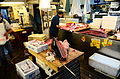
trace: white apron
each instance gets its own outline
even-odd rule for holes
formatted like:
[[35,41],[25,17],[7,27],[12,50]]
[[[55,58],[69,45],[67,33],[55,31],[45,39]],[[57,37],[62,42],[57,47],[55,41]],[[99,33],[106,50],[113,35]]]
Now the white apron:
[[6,29],[5,28],[4,23],[0,23],[0,45],[4,45],[5,44],[7,40],[5,36],[3,35],[6,33]]

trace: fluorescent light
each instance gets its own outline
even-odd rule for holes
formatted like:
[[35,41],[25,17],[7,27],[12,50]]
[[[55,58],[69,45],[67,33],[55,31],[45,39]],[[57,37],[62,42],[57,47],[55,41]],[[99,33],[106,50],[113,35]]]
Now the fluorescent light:
[[0,4],[24,4],[24,2],[0,2]]
[[50,8],[50,0],[40,0],[39,7],[40,8]]

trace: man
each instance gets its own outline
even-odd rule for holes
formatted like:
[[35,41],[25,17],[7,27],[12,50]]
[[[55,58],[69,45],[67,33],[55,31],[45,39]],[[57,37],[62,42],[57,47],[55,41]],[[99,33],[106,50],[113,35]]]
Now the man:
[[50,38],[57,37],[58,35],[58,31],[59,27],[58,29],[59,25],[59,19],[63,17],[63,12],[61,11],[59,11],[56,16],[53,17],[51,22],[50,33]]
[[0,63],[5,66],[8,65],[7,60],[5,54],[5,50],[3,49],[7,49],[9,56],[12,57],[11,52],[11,47],[8,37],[8,33],[9,35],[12,31],[10,24],[4,19],[3,18],[1,12],[0,15]]

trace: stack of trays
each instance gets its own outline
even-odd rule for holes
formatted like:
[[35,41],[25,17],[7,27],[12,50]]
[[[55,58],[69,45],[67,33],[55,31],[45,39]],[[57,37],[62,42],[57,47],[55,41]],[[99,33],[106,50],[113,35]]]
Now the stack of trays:
[[32,40],[36,39],[40,41],[46,41],[47,39],[47,38],[46,34],[31,34],[33,35],[29,35],[28,38],[29,41]]

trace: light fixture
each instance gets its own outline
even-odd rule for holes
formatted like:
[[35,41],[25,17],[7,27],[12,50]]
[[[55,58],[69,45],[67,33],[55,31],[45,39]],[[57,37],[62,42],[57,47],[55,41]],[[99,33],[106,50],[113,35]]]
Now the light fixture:
[[24,4],[24,2],[0,2],[0,4]]
[[39,4],[39,8],[41,9],[45,9],[48,8],[46,9],[50,8],[50,0],[40,0]]

